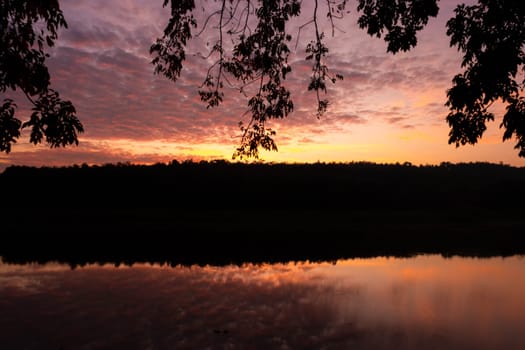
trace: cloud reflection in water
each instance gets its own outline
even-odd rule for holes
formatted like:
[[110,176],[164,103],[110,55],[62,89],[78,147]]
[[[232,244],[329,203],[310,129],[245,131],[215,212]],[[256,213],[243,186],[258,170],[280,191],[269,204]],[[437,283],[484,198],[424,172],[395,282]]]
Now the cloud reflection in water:
[[0,349],[202,349],[206,348],[281,349],[525,349],[525,260],[520,257],[481,259],[460,258],[444,259],[439,256],[419,256],[411,259],[376,258],[339,261],[335,264],[301,263],[217,267],[209,266],[174,267],[142,264],[121,267],[92,265],[72,270],[59,264],[37,265],[13,265],[0,263]]

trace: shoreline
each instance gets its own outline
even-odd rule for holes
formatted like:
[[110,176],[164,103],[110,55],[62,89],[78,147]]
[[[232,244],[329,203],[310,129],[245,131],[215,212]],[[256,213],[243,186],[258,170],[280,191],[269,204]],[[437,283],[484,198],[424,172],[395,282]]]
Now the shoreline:
[[0,245],[0,255],[9,261],[57,261],[78,265],[93,262],[124,263],[128,261],[166,263],[174,265],[210,264],[216,265],[307,260],[314,261],[333,261],[344,258],[386,256],[410,256],[416,254],[440,254],[446,256],[458,255],[480,257],[525,254],[525,221],[520,210],[500,212],[479,209],[467,212],[419,210],[375,211],[326,210],[260,211],[261,220],[254,222],[248,215],[249,211],[230,210],[226,211],[193,211],[170,208],[117,209],[82,210],[50,208],[33,213],[34,221],[21,224],[28,210],[11,209],[7,226]]

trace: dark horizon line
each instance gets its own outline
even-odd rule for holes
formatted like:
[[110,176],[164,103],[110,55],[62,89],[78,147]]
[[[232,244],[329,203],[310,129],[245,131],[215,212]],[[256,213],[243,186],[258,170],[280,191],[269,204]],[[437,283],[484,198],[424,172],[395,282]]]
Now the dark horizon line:
[[142,162],[124,161],[97,163],[74,163],[67,165],[36,165],[10,164],[0,171],[0,176],[11,168],[34,169],[59,169],[82,168],[121,167],[144,167],[167,166],[183,165],[188,164],[193,165],[204,164],[211,165],[216,164],[239,165],[244,165],[248,166],[253,165],[289,165],[293,166],[324,165],[335,165],[342,166],[361,165],[384,166],[401,166],[423,168],[430,168],[455,166],[476,165],[497,166],[520,169],[525,168],[525,165],[521,166],[514,165],[502,162],[480,161],[460,161],[456,162],[448,161],[442,161],[439,163],[416,164],[409,161],[383,162],[377,162],[364,160],[354,161],[321,161],[319,160],[310,162],[306,161],[267,161],[260,159],[255,159],[247,161],[234,161],[227,159],[220,159],[200,160],[186,159],[181,161],[174,159],[164,162],[152,162],[154,163]]

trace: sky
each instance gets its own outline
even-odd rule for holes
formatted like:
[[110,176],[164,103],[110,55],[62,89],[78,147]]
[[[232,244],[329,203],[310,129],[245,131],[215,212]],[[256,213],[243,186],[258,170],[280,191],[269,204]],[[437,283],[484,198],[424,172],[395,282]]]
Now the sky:
[[[59,38],[48,59],[52,88],[59,91],[62,98],[72,101],[85,130],[79,137],[79,145],[52,149],[47,145],[32,145],[25,130],[10,154],[0,153],[0,171],[10,165],[59,166],[124,162],[149,164],[169,161],[230,159],[240,140],[239,122],[248,123],[247,99],[233,87],[226,86],[224,104],[209,110],[199,97],[198,90],[212,61],[203,57],[217,38],[216,24],[211,19],[208,29],[191,41],[181,77],[176,83],[155,74],[148,48],[160,36],[169,17],[169,8],[162,8],[162,1],[138,0],[62,0],[60,4],[69,26],[59,32]],[[276,131],[277,152],[261,151],[260,158],[268,162],[342,162],[365,161],[381,163],[410,162],[417,165],[438,164],[442,162],[493,162],[525,167],[525,159],[519,158],[512,139],[502,143],[503,130],[499,128],[503,107],[495,104],[496,121],[490,123],[482,139],[477,145],[457,147],[448,144],[449,128],[445,120],[448,110],[444,104],[453,76],[461,72],[461,56],[457,49],[450,47],[445,25],[458,1],[441,0],[439,17],[432,18],[418,37],[418,46],[407,53],[389,54],[384,40],[371,37],[357,27],[355,1],[350,2],[350,14],[336,23],[337,29],[333,38],[328,23],[322,23],[330,50],[326,62],[332,73],[343,74],[344,80],[328,86],[329,110],[320,118],[316,117],[315,94],[306,90],[312,66],[305,59],[305,47],[313,34],[311,24],[298,31],[299,26],[308,22],[312,15],[312,1],[303,1],[302,16],[288,26],[293,37],[289,62],[292,69],[285,82],[292,93],[294,112],[284,119],[270,122],[268,126]],[[212,0],[198,2],[196,13],[199,24],[218,4]],[[24,121],[30,117],[30,107],[21,96],[9,94],[15,97],[18,105],[18,117]]]

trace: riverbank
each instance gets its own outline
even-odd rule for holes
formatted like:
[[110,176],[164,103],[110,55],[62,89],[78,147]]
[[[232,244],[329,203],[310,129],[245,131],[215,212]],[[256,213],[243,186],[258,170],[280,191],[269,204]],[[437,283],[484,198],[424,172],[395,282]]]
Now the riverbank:
[[152,262],[176,264],[236,264],[245,262],[326,261],[356,257],[391,256],[409,256],[417,254],[435,254],[471,256],[501,256],[525,253],[525,221],[521,211],[512,212],[476,211],[460,213],[444,211],[340,211],[302,210],[258,212],[256,220],[251,211],[187,211],[170,208],[153,208],[110,210],[43,210],[32,214],[32,220],[23,220],[29,212],[12,210],[9,214],[8,225],[3,226],[9,234],[2,237],[0,256],[15,261],[59,261],[80,265],[90,262]]

